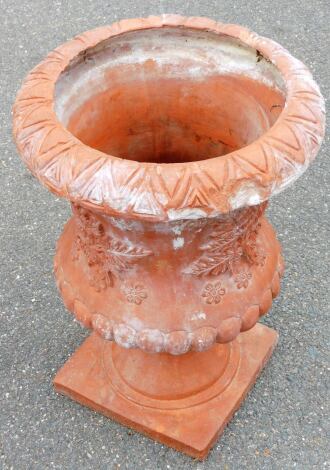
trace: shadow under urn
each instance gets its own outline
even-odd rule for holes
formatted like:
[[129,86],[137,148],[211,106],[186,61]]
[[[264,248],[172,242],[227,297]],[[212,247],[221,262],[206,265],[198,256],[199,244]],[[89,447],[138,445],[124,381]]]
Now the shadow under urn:
[[277,343],[277,332],[256,322],[271,308],[273,298],[279,293],[283,262],[275,232],[264,215],[268,199],[298,178],[316,156],[324,134],[324,106],[322,96],[308,69],[276,43],[236,25],[220,24],[208,19],[167,15],[124,21],[83,33],[54,50],[27,76],[14,104],[14,135],[20,155],[33,174],[52,192],[71,201],[72,215],[59,239],[55,259],[55,277],[66,307],[93,332],[56,375],[54,382],[56,390],[114,419],[194,457],[204,458],[256,379]]

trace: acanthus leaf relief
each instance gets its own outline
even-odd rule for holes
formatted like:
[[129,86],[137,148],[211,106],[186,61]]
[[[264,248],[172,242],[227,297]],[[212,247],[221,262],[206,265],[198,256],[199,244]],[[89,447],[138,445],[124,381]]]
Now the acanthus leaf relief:
[[184,273],[199,276],[218,276],[227,272],[227,271],[232,275],[239,273],[241,261],[245,261],[249,265],[263,265],[266,257],[258,246],[257,241],[260,225],[260,218],[263,214],[266,207],[266,203],[256,206],[252,206],[246,209],[239,209],[234,216],[223,217],[221,220],[214,222],[212,229],[206,242],[199,247],[203,254],[184,269]]
[[89,269],[89,283],[99,291],[113,286],[115,278],[121,274],[131,269],[133,265],[143,258],[152,255],[151,251],[143,247],[133,245],[109,235],[105,230],[103,225],[96,216],[79,206],[73,204],[73,210],[77,225],[77,236],[73,246],[72,254],[74,259],[78,259],[81,252],[85,255]]

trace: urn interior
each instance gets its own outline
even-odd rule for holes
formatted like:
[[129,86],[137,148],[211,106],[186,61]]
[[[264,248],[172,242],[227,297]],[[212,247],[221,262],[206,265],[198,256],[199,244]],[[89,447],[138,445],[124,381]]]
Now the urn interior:
[[177,27],[168,27],[160,29],[149,29],[125,33],[101,42],[97,46],[87,49],[73,60],[60,76],[56,84],[55,108],[58,119],[72,134],[85,144],[113,156],[143,162],[170,163],[198,161],[223,155],[248,145],[263,135],[276,121],[284,106],[285,100],[285,86],[279,70],[256,50],[229,36]]

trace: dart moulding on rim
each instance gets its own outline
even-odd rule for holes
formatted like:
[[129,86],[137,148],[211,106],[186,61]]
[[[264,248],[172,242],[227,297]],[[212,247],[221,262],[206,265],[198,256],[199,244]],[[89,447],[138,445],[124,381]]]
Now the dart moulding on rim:
[[92,334],[55,376],[55,389],[98,411],[194,457],[203,458],[246,395],[278,341],[276,332],[256,322],[271,308],[273,298],[279,293],[283,262],[275,232],[264,215],[268,199],[296,180],[315,158],[324,134],[324,106],[322,96],[308,69],[278,44],[237,25],[220,24],[208,19],[167,16],[125,20],[81,34],[54,50],[28,74],[14,104],[14,135],[19,153],[30,170],[50,191],[71,201],[72,215],[59,239],[55,259],[55,277],[65,305]]

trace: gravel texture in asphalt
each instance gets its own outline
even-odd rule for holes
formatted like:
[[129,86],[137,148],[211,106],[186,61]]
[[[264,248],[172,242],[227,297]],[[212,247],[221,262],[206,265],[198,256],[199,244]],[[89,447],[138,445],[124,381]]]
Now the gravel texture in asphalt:
[[268,214],[283,245],[286,267],[281,294],[263,321],[280,333],[279,344],[267,367],[205,462],[197,462],[54,393],[51,378],[88,334],[67,313],[57,292],[52,273],[52,261],[56,241],[70,213],[68,204],[50,194],[34,179],[20,161],[11,138],[11,109],[15,95],[26,73],[56,46],[80,32],[124,18],[174,12],[186,15],[207,16],[220,21],[242,24],[279,42],[310,67],[325,97],[329,96],[330,75],[329,58],[329,0],[266,0],[150,1],[130,2],[126,0],[112,2],[81,0],[0,0],[1,25],[0,112],[1,126],[0,189],[1,193],[0,242],[1,345],[0,360],[0,468],[7,469],[181,469],[312,469],[330,468],[327,374],[329,364],[327,353],[329,310],[329,232],[329,141],[325,141],[317,160],[296,184],[271,201]]

